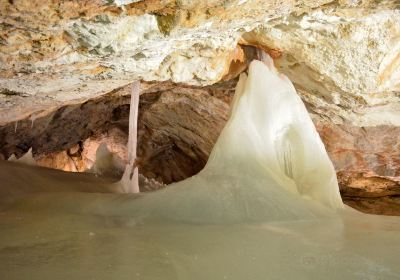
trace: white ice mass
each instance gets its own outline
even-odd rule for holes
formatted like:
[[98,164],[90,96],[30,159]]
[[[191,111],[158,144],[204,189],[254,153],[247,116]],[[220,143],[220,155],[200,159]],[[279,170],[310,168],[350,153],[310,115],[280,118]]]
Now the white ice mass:
[[[336,209],[343,208],[335,171],[318,134],[305,107],[292,84],[285,75],[278,74],[272,63],[266,64],[256,60],[250,64],[248,76],[242,74],[237,86],[229,120],[219,137],[204,169],[198,174],[184,181],[171,185],[164,190],[146,196],[136,203],[137,210],[132,211],[141,213],[145,216],[159,217],[182,221],[209,223],[222,223],[250,221],[274,221],[308,219],[334,213]],[[167,206],[163,201],[169,201]]]

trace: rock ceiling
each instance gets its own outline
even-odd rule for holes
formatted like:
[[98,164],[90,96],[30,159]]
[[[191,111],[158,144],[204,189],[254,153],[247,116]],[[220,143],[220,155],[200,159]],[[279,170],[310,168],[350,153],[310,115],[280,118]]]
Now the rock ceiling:
[[338,124],[346,122],[359,126],[400,125],[400,1],[346,0],[333,1],[285,0],[278,1],[246,0],[211,0],[207,1],[187,0],[146,0],[142,1],[122,0],[114,1],[110,0],[74,1],[0,0],[0,125],[30,116],[36,118],[65,104],[78,103],[102,95],[138,79],[149,81],[169,81],[191,85],[203,86],[213,84],[230,74],[232,63],[243,60],[243,45],[253,45],[264,49],[274,56],[276,64],[294,83],[312,113]]

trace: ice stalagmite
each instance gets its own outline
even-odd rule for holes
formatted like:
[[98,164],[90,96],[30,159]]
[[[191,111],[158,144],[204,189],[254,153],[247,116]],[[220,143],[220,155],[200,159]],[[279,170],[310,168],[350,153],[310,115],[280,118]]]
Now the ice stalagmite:
[[121,170],[125,167],[126,169],[126,164],[116,155],[110,151],[106,143],[102,142],[98,147],[94,164],[87,172],[94,173],[98,175],[112,177],[116,177],[120,174],[120,170]]
[[289,79],[276,71],[271,58],[267,58],[271,60],[267,64],[254,60],[250,66],[248,78],[244,73],[240,78],[231,112],[231,118],[222,133],[213,151],[206,169],[214,168],[227,160],[231,161],[234,159],[246,162],[249,159],[253,159],[265,171],[265,175],[275,180],[278,186],[298,194],[306,198],[310,198],[332,208],[341,208],[342,206],[335,170],[326,152],[325,148],[303,103]]
[[241,74],[232,106],[230,117],[217,142],[204,169],[198,174],[186,180],[170,186],[166,190],[149,195],[136,204],[139,209],[134,211],[145,212],[144,216],[168,218],[183,221],[206,223],[256,221],[274,221],[308,219],[335,212],[335,209],[343,207],[334,168],[306,109],[292,84],[287,77],[277,72],[271,59],[270,64],[255,60],[250,64],[248,76]]
[[17,162],[24,164],[31,165],[36,165],[36,161],[34,160],[32,152],[32,148],[30,148],[23,156],[17,159],[15,155],[14,154],[7,160]]

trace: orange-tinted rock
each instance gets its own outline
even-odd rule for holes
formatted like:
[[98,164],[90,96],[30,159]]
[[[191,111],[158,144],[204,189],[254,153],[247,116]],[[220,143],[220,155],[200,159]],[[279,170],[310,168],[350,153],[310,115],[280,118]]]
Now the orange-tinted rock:
[[73,159],[68,155],[68,151],[61,151],[39,156],[35,159],[36,163],[40,166],[57,169],[72,172],[77,172],[82,171],[77,168],[78,167]]
[[369,213],[393,215],[400,215],[400,127],[388,126],[359,127],[348,125],[336,125],[324,122],[317,122],[317,127],[319,132],[337,172],[341,193],[345,203],[361,211]]
[[[96,152],[100,145],[104,143],[109,151],[116,157],[120,158],[120,162],[126,162],[127,152],[126,148],[127,138],[127,134],[118,128],[113,128],[105,133],[92,136],[88,138],[80,144],[78,144],[64,151],[54,152],[51,153],[38,155],[35,159],[38,165],[46,167],[75,172],[84,172],[90,170],[93,166],[96,160]],[[123,166],[121,166],[121,175],[123,170]]]

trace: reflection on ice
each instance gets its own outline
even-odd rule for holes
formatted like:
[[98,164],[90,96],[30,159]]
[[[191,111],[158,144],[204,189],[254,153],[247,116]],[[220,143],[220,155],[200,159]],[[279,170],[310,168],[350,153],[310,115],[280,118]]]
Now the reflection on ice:
[[111,193],[116,191],[117,184],[86,174],[71,174],[6,162],[0,162],[0,267],[3,279],[339,279],[400,279],[399,218],[365,215],[344,207],[340,198],[334,170],[321,141],[302,103],[289,80],[276,72],[272,65],[267,66],[255,60],[250,66],[248,78],[244,73],[240,79],[229,120],[213,150],[205,169],[195,176],[154,193],[133,195]]

